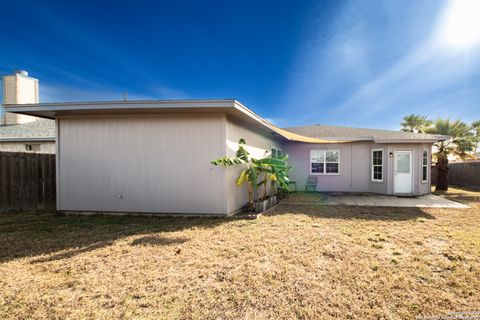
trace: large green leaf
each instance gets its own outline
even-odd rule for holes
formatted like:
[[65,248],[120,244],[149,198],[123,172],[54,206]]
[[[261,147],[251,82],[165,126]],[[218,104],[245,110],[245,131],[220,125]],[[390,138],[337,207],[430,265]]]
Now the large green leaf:
[[232,166],[240,164],[245,162],[243,160],[235,157],[225,157],[221,158],[211,161],[211,164],[218,166],[220,165],[225,166]]
[[476,137],[472,126],[471,126],[466,123],[459,120],[452,120],[448,118],[446,119],[437,119],[434,123],[432,128],[431,128],[426,132],[450,136],[450,139],[436,143],[435,145],[438,151],[437,154],[442,154],[445,156],[449,154],[455,154],[463,158],[470,156],[476,145]]
[[245,183],[249,181],[248,173],[248,169],[244,170],[243,170],[237,178],[236,180],[236,184],[239,186],[244,184]]
[[287,165],[286,162],[278,158],[263,158],[258,160],[257,159],[257,163],[261,165],[278,166],[285,166]]
[[253,186],[256,190],[256,184],[258,179],[258,175],[257,171],[255,167],[249,167],[251,168],[247,169],[248,179],[249,182],[251,186]]
[[236,184],[240,186],[246,183],[254,190],[261,186],[264,186],[264,195],[266,195],[267,181],[270,181],[272,186],[277,186],[278,189],[288,190],[288,172],[292,167],[287,164],[288,155],[284,155],[278,158],[273,158],[269,157],[260,159],[252,158],[245,147],[246,143],[244,139],[239,139],[238,146],[235,157],[223,157],[210,162],[214,165],[219,166],[232,166],[243,165],[247,167],[246,169],[242,170],[236,180]]
[[245,145],[246,143],[244,139],[240,139],[238,143],[239,146],[237,151],[236,154],[237,158],[241,159],[242,161],[249,162],[250,155],[248,151],[246,150]]

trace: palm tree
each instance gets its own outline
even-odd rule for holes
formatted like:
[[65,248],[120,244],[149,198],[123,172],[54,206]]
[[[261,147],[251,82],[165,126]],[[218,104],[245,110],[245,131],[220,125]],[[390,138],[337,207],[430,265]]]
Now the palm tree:
[[401,122],[402,130],[401,128],[402,131],[413,132],[417,132],[423,133],[432,125],[432,121],[427,118],[426,116],[422,116],[418,114],[417,115],[413,114],[411,114],[404,117],[403,116],[403,121]]
[[480,120],[478,120],[473,122],[472,122],[471,126],[472,126],[475,132],[476,140],[475,146],[475,150],[474,152],[476,157],[476,154],[478,150],[480,139]]
[[472,131],[472,127],[469,125],[459,120],[452,121],[448,118],[446,119],[437,119],[431,128],[426,131],[429,133],[439,134],[451,137],[449,139],[435,143],[434,145],[437,149],[435,155],[437,159],[436,168],[437,166],[437,175],[436,190],[448,190],[448,155],[453,154],[458,156],[463,159],[471,156],[470,153],[474,148],[476,139]]

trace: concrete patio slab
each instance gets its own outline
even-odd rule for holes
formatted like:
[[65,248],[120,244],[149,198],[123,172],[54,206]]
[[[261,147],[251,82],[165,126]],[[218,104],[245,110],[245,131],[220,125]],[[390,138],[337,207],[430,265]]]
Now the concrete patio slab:
[[469,206],[453,201],[432,194],[415,197],[401,197],[370,194],[359,194],[337,193],[320,193],[296,193],[290,194],[288,199],[284,200],[287,204],[305,204],[338,205],[361,206],[398,207],[440,208],[469,208]]

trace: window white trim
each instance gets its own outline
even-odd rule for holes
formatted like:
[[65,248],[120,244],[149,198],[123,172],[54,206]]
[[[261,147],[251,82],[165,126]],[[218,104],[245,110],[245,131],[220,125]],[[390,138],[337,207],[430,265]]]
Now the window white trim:
[[[429,179],[429,154],[427,149],[422,149],[421,158],[421,182],[424,183],[428,183]],[[423,170],[424,166],[426,169],[426,178],[424,181],[423,176]],[[424,162],[424,155],[426,152],[426,165]]]
[[[315,150],[310,150],[309,167],[309,174],[312,175],[340,175],[340,163],[341,159],[340,150],[336,149],[327,149],[329,150],[321,149],[313,149]],[[319,151],[323,152],[323,173],[312,172],[312,156],[313,152],[317,152]],[[334,173],[327,173],[326,170],[326,164],[328,163],[337,163],[338,165],[338,172]],[[329,152],[337,152],[338,156],[338,158],[337,162],[326,161],[326,153]],[[320,162],[314,162],[317,163],[322,163]]]
[[[383,182],[384,170],[384,149],[382,148],[378,148],[376,149],[372,149],[371,154],[371,181],[374,182]],[[382,153],[382,164],[380,165],[374,165],[374,155],[373,157],[375,151],[381,151]],[[374,176],[374,167],[381,167],[381,171],[382,179],[375,179]]]

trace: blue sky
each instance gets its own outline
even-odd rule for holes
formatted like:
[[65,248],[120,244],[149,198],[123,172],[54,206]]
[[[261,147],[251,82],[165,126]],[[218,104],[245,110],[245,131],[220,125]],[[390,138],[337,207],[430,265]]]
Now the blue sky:
[[395,129],[403,116],[410,113],[419,113],[432,117],[451,117],[470,122],[480,118],[480,2],[423,0],[397,1],[155,1],[55,1],[3,0],[0,4],[0,25],[3,31],[0,35],[0,74],[8,74],[14,69],[23,69],[40,80],[40,101],[117,100],[127,91],[130,99],[236,98],[264,117],[281,126],[312,124],[326,124]]

